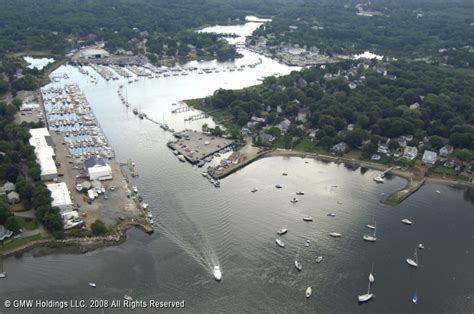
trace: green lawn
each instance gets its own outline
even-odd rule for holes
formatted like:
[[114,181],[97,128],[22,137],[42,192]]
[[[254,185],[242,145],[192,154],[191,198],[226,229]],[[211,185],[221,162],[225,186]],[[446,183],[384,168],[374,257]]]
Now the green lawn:
[[23,246],[29,243],[40,240],[44,240],[52,238],[48,235],[42,234],[38,234],[32,236],[15,239],[7,240],[0,244],[0,254]]
[[21,228],[28,230],[33,230],[37,228],[38,226],[36,219],[32,218],[27,218],[23,217],[15,216]]

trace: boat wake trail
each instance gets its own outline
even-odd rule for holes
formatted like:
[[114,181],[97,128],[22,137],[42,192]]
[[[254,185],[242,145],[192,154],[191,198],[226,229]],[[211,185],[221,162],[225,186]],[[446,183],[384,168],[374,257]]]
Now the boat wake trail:
[[160,219],[159,224],[159,229],[165,236],[176,244],[182,249],[201,266],[211,274],[215,265],[219,265],[218,258],[208,240],[197,225],[184,213],[175,212],[178,216],[166,219]]

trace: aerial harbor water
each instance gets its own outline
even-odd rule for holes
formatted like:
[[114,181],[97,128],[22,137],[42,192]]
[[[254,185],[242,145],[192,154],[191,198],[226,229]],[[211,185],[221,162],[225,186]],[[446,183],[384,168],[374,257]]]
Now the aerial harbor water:
[[[138,230],[129,231],[127,241],[119,246],[105,248],[81,255],[55,254],[42,256],[37,250],[3,261],[9,275],[0,286],[0,295],[6,298],[69,300],[74,299],[121,299],[126,293],[138,300],[184,301],[189,312],[261,312],[386,313],[469,313],[474,306],[473,281],[473,251],[474,191],[427,184],[400,205],[393,207],[380,203],[384,196],[405,185],[405,179],[389,176],[384,184],[376,184],[372,179],[377,171],[301,158],[273,157],[259,160],[223,180],[220,190],[206,183],[199,168],[178,161],[166,145],[173,135],[146,119],[142,120],[132,113],[132,107],[138,107],[150,117],[177,130],[190,128],[200,130],[203,123],[213,124],[211,120],[183,121],[194,112],[172,114],[173,102],[210,95],[218,88],[238,88],[258,84],[261,77],[278,73],[287,74],[294,69],[262,56],[242,49],[244,57],[233,62],[191,62],[188,66],[222,69],[229,67],[259,63],[242,71],[182,75],[149,79],[145,77],[128,84],[128,79],[106,81],[88,66],[89,76],[80,73],[76,67],[64,65],[56,73],[66,73],[68,78],[52,84],[79,84],[119,161],[134,160],[140,177],[130,179],[140,190],[158,221],[154,235],[147,235]],[[357,296],[365,293],[372,264],[375,281],[370,291],[376,295],[370,303],[358,305]],[[128,313],[130,309],[70,309],[74,313]],[[419,268],[411,268],[405,261],[420,242],[426,248],[418,251]],[[361,237],[371,231],[365,226],[377,222],[377,243],[364,242]],[[277,230],[287,227],[288,233],[279,237],[285,242],[285,249],[276,246]],[[125,107],[116,92],[122,84],[131,107]],[[219,264],[224,277],[217,283],[212,276],[213,266]],[[305,192],[294,205],[290,202],[299,190]],[[298,253],[302,271],[295,270],[294,259]],[[305,299],[305,289],[312,285],[312,298]],[[416,290],[419,300],[418,306],[411,303],[411,299]],[[258,23],[234,28],[246,28],[250,32]],[[406,217],[414,223],[409,226],[400,221]],[[329,237],[330,232],[342,233],[340,238]],[[87,286],[90,281],[97,283],[95,290]],[[137,312],[156,312],[156,309],[141,309]],[[305,223],[302,218],[309,215],[314,219]],[[317,255],[325,258],[317,264]],[[226,26],[224,33],[234,32]],[[309,238],[311,245],[304,246]]]

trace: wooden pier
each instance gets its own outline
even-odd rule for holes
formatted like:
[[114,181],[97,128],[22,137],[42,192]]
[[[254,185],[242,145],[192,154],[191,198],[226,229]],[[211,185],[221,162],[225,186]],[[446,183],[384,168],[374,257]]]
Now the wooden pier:
[[193,115],[183,119],[185,120],[183,121],[194,121],[207,118],[210,116],[206,113],[198,113],[200,114]]
[[181,113],[191,111],[194,109],[188,106],[182,106],[184,107],[179,107],[171,110],[171,113]]

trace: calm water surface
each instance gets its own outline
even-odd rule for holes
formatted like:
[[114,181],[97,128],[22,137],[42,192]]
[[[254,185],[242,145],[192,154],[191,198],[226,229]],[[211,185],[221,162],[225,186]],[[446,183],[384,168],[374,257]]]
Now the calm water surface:
[[[397,313],[472,313],[474,306],[473,234],[474,212],[474,192],[437,185],[427,185],[396,208],[384,205],[379,200],[405,184],[405,180],[394,176],[379,186],[372,181],[375,171],[306,159],[277,157],[262,159],[223,180],[221,189],[214,188],[201,175],[201,170],[188,164],[180,163],[164,144],[172,137],[150,121],[140,120],[121,104],[116,92],[120,84],[126,85],[129,101],[157,120],[164,121],[177,130],[187,128],[199,129],[206,120],[186,124],[182,119],[191,113],[171,115],[172,103],[182,99],[206,96],[219,88],[239,88],[259,83],[258,78],[275,73],[287,73],[293,69],[244,50],[245,57],[234,63],[248,64],[262,58],[262,65],[240,72],[226,72],[155,79],[143,79],[135,83],[99,81],[96,85],[71,66],[58,69],[71,77],[67,82],[79,84],[86,94],[119,160],[134,159],[141,177],[132,180],[138,186],[159,222],[155,233],[150,236],[131,229],[127,242],[119,246],[102,249],[82,255],[57,254],[39,257],[33,251],[21,257],[7,259],[4,264],[9,276],[0,283],[0,299],[26,298],[63,300],[78,299],[122,299],[125,292],[137,299],[186,300],[186,311],[198,313],[220,312]],[[375,263],[375,283],[371,290],[377,296],[367,304],[358,305],[357,295],[365,293],[371,264]],[[427,248],[419,252],[420,269],[411,269],[405,262],[419,242]],[[362,240],[362,235],[371,231],[364,226],[377,221],[377,243],[367,243]],[[127,309],[76,309],[68,312],[83,313],[129,313]],[[275,246],[276,230],[286,226],[289,232],[281,237],[287,245],[283,249]],[[212,265],[221,264],[224,279],[218,284],[212,277]],[[294,259],[298,251],[303,267],[300,273],[294,267]],[[305,191],[298,204],[289,203],[297,191]],[[307,286],[313,286],[313,296],[306,301],[304,293]],[[411,304],[411,297],[417,290],[420,302],[415,306]],[[0,313],[33,311],[6,309],[1,305]],[[339,232],[344,235],[338,239],[329,237],[328,232]],[[412,219],[413,225],[408,227],[400,222],[404,218]],[[308,223],[302,221],[304,215],[311,215],[315,221]],[[88,288],[89,280],[97,283],[97,289]],[[315,257],[324,255],[323,263],[316,264]],[[157,310],[138,309],[136,313],[153,312]],[[306,239],[311,239],[311,247],[303,246]],[[35,309],[36,312],[52,313],[56,311]],[[326,217],[328,212],[337,213],[335,218]],[[260,190],[256,193],[249,193],[254,186]],[[209,62],[198,66],[207,67],[216,62]],[[276,189],[274,184],[281,184],[284,188]]]

